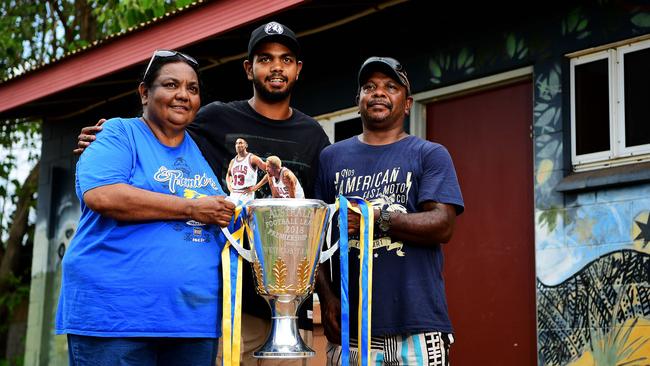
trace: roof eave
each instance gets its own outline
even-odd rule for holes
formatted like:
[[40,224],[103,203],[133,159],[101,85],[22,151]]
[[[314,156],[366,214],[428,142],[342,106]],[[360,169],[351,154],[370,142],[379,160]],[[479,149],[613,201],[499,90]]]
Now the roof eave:
[[8,111],[19,106],[123,69],[146,60],[150,57],[154,49],[172,49],[181,48],[209,37],[221,34],[269,15],[303,3],[306,0],[278,0],[271,2],[263,0],[223,0],[208,3],[190,10],[182,15],[164,19],[141,30],[126,34],[102,45],[62,59],[41,70],[18,77],[0,85],[0,113]]

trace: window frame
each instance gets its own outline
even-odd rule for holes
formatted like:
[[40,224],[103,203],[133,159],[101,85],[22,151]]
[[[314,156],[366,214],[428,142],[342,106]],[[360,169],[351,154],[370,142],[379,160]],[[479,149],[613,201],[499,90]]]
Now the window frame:
[[[578,172],[646,161],[650,161],[650,143],[626,148],[625,135],[624,62],[624,54],[650,48],[650,39],[637,42],[629,43],[587,54],[583,54],[570,59],[571,145],[571,162],[574,171]],[[604,59],[608,59],[609,125],[610,150],[577,155],[576,132],[576,118],[575,67],[584,64]]]
[[[595,53],[571,59],[570,65],[571,69],[570,71],[571,79],[570,83],[571,103],[571,149],[572,163],[574,167],[584,164],[600,161],[608,160],[613,158],[614,139],[613,137],[615,132],[613,127],[614,123],[614,108],[612,95],[615,91],[611,76],[613,67],[612,64],[612,50],[606,50]],[[579,155],[577,155],[576,128],[576,83],[575,79],[576,75],[575,70],[576,66],[602,60],[607,59],[608,70],[609,116],[609,150]]]
[[[625,54],[641,50],[650,48],[650,40],[646,40],[638,43],[630,44],[617,48],[618,78],[618,91],[617,96],[621,96],[617,101],[619,106],[618,111],[618,118],[623,128],[620,133],[620,139],[618,143],[619,147],[619,156],[633,156],[650,153],[650,143],[646,144],[629,147],[626,147],[625,121],[624,78],[625,73],[624,56]],[[621,126],[618,126],[619,130]]]
[[359,118],[358,108],[357,106],[353,106],[344,109],[340,109],[332,112],[320,115],[314,117],[318,122],[324,130],[330,141],[330,143],[335,143],[335,128],[337,123],[344,122],[357,118]]

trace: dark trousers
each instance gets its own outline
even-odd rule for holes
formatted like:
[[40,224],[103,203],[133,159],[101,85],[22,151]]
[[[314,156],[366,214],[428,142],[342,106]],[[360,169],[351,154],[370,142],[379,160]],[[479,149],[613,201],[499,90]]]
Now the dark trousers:
[[113,338],[84,336],[68,334],[69,366],[188,366],[214,366],[217,353],[217,339],[209,338],[160,338],[152,337],[130,338]]

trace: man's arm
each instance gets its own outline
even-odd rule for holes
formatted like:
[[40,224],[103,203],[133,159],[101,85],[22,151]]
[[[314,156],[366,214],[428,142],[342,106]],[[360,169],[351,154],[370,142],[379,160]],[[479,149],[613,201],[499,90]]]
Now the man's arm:
[[252,187],[250,191],[254,192],[261,188],[262,186],[268,182],[269,182],[269,177],[267,173],[263,178],[263,179],[259,181],[256,185]]
[[232,183],[232,179],[231,170],[233,165],[234,159],[232,159],[229,164],[227,171],[226,178],[225,177],[227,187],[229,192],[231,193],[233,192]]
[[89,208],[102,215],[121,221],[170,220],[186,220],[190,219],[207,224],[216,224],[224,227],[228,225],[233,215],[235,206],[223,196],[208,196],[197,199],[187,199],[172,195],[164,194],[141,189],[122,183],[92,188],[83,195],[83,200]]
[[73,154],[77,155],[81,155],[86,148],[96,139],[95,135],[101,131],[102,129],[101,125],[107,120],[105,119],[100,119],[96,125],[83,127],[78,138],[78,144],[77,149],[73,149]]
[[324,264],[320,265],[316,280],[316,285],[315,289],[318,294],[321,307],[321,319],[326,337],[330,343],[341,345],[341,303],[339,298],[334,293],[331,287],[329,266]]
[[251,164],[257,168],[257,169],[265,171],[267,170],[267,164],[259,157],[253,154],[251,154]]
[[[388,233],[392,239],[403,240],[415,244],[426,246],[441,243],[446,243],[451,239],[455,225],[456,211],[453,205],[440,203],[431,201],[427,201],[421,205],[421,212],[413,213],[409,213],[391,212],[391,225]],[[360,215],[348,209],[349,234],[359,234]],[[379,209],[375,208],[374,212],[376,218],[379,214]],[[380,230],[376,226],[374,230]]]
[[281,178],[287,188],[289,193],[289,197],[294,198],[295,198],[296,181],[297,179],[295,175],[290,171],[287,168],[284,172],[283,176]]
[[[339,298],[334,291],[336,284],[331,283],[330,265],[328,263],[320,265],[316,281],[316,287],[315,289],[318,294],[321,308],[321,319],[326,337],[330,343],[341,345],[341,303]],[[327,168],[327,164],[320,164],[320,159],[318,159],[319,163],[317,166],[318,175],[315,180],[314,189],[314,198],[330,203],[334,203],[335,189],[333,182],[334,180]],[[339,266],[335,264],[335,257],[330,258],[334,271],[339,271]],[[332,220],[331,224],[336,225]]]
[[456,211],[453,205],[428,201],[421,205],[422,212],[407,214],[396,212],[391,213],[391,227],[389,234],[399,240],[407,241],[418,244],[429,245],[433,242],[438,243],[447,243],[451,239],[454,230],[456,215]]
[[271,192],[273,198],[278,198],[280,195],[276,187],[268,173],[267,174],[265,177],[269,185]]

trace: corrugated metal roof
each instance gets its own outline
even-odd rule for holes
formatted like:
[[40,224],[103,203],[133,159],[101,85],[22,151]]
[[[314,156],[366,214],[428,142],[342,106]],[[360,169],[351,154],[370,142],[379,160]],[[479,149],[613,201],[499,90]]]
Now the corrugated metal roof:
[[205,3],[211,2],[211,0],[197,0],[183,7],[178,8],[159,17],[155,17],[150,20],[128,28],[117,33],[112,34],[100,39],[96,40],[89,44],[80,48],[67,52],[62,55],[47,62],[44,62],[28,69],[22,73],[4,78],[0,84],[18,78],[23,77],[28,74],[39,70],[47,66],[60,61],[70,56],[90,50],[99,46],[109,41],[119,38],[148,27],[152,25],[178,15],[190,9],[200,6]]

